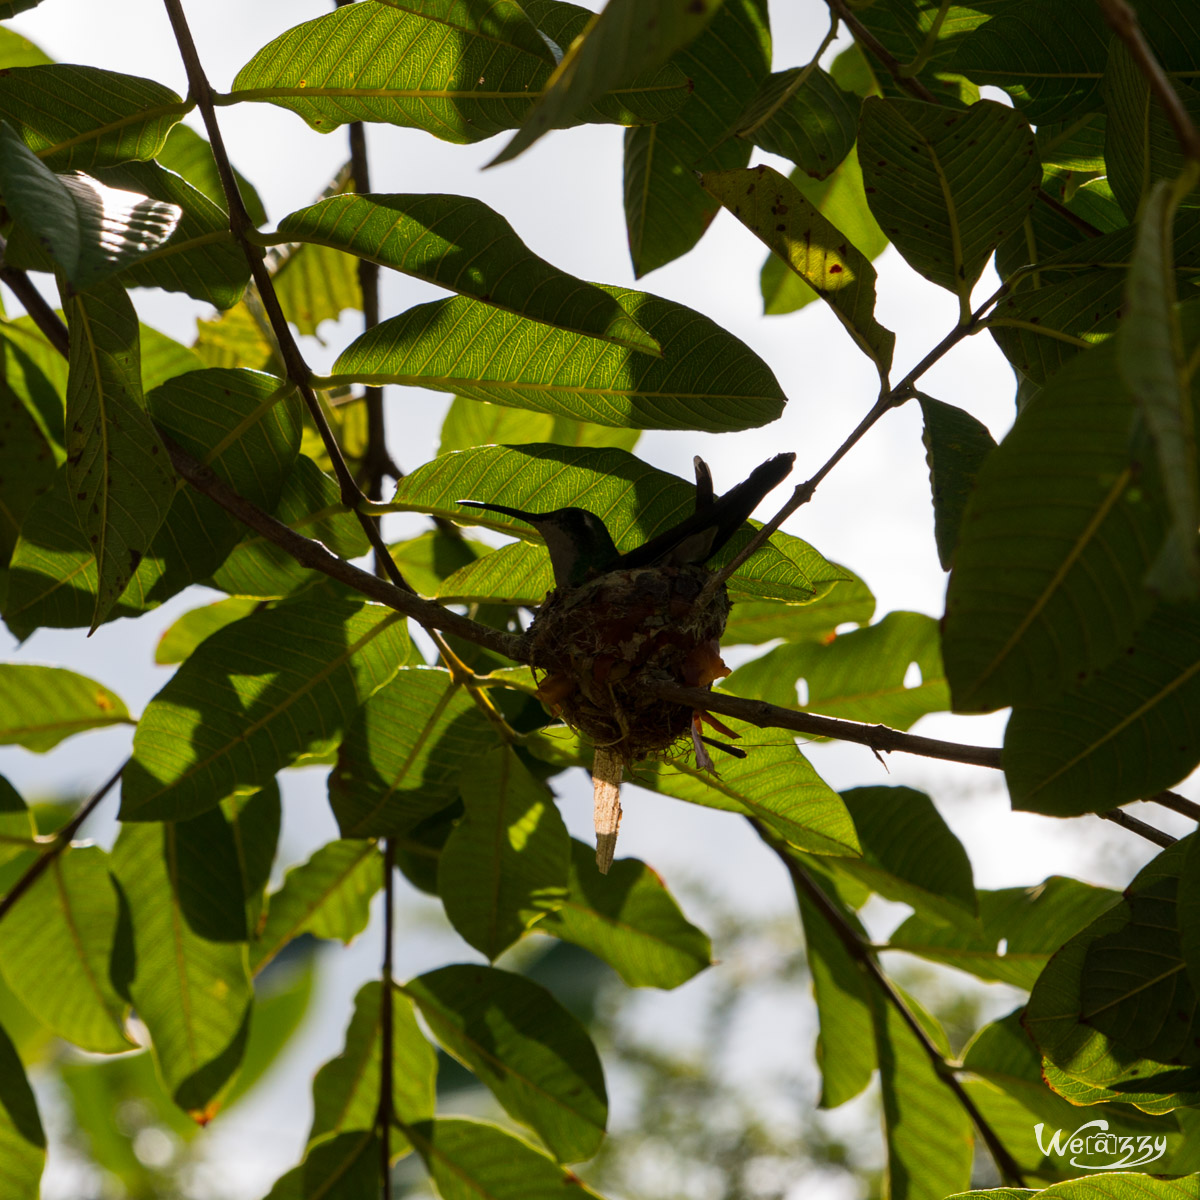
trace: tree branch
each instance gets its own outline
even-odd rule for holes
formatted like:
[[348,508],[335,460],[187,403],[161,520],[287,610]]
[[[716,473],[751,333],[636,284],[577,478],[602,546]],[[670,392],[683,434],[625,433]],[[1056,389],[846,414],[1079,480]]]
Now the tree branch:
[[1200,805],[1170,790],[1166,790],[1151,796],[1149,800],[1183,815],[1196,822],[1200,822]]
[[851,957],[881,993],[886,1003],[892,1006],[921,1046],[939,1079],[950,1089],[977,1129],[1006,1184],[1024,1188],[1025,1183],[1019,1166],[968,1094],[956,1074],[883,970],[871,950],[848,921],[840,909],[825,893],[811,876],[793,859],[764,826],[748,817],[752,826],[785,866],[796,890],[816,908]]
[[383,540],[376,521],[360,509],[365,499],[348,467],[311,383],[312,373],[301,352],[284,313],[265,262],[263,251],[247,236],[253,227],[223,142],[213,100],[213,93],[202,66],[180,0],[163,0],[185,67],[191,95],[202,116],[227,202],[231,233],[242,249],[280,349],[287,375],[299,390],[323,442],[341,490],[342,503],[354,513],[388,575],[397,586],[412,590],[396,566]]
[[36,859],[0,901],[0,921],[8,914],[17,902],[33,885],[59,854],[68,847],[76,832],[119,780],[125,766],[129,760],[127,758],[115,771],[81,806],[72,819],[42,842],[45,847]]
[[[67,327],[24,270],[3,266],[0,270],[0,282],[6,284],[23,306],[35,324],[54,348],[65,358],[69,359],[69,333]],[[0,236],[0,262],[2,262],[7,248],[5,239]]]
[[395,841],[386,837],[383,848],[384,892],[384,951],[381,971],[382,985],[380,1020],[381,1061],[379,1100],[377,1114],[377,1124],[381,1140],[381,1200],[391,1200],[390,1130],[393,1122],[394,1022],[393,973]]
[[857,42],[875,56],[899,86],[917,99],[932,103],[939,102],[918,79],[908,76],[901,65],[858,18],[845,0],[826,0],[831,13],[845,22]]

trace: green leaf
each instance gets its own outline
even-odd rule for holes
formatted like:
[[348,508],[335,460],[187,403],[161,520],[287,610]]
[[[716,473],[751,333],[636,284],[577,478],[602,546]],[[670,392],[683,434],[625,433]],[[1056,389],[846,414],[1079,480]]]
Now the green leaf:
[[32,815],[21,796],[8,780],[0,774],[0,868],[34,847],[33,839],[37,832]]
[[9,67],[0,78],[0,117],[18,130],[27,146],[50,168],[57,171],[81,170],[156,157],[173,125],[192,107],[173,91],[151,80],[86,66],[55,64],[46,66]]
[[[301,454],[284,479],[274,514],[284,524],[307,537],[318,540],[340,557],[351,559],[366,553],[369,545],[359,522],[343,505],[337,483],[321,471],[311,459]],[[231,594],[269,599],[290,595],[312,581],[314,573],[300,564],[275,543],[259,534],[244,539],[212,573],[210,579],[213,585]]]
[[978,892],[979,926],[948,925],[917,914],[906,919],[889,938],[890,946],[970,973],[989,982],[1005,982],[1030,991],[1054,951],[1118,901],[1117,893],[1060,876],[1053,876],[1037,885]]
[[862,625],[869,623],[875,609],[875,599],[863,581],[843,568],[836,567],[847,576],[820,589],[812,602],[800,605],[771,601],[739,600],[733,606],[722,640],[727,645],[743,643],[756,645],[779,638],[789,641],[827,641],[841,624],[851,623]]
[[1035,4],[1008,4],[979,29],[960,40],[950,64],[978,84],[1004,88],[1029,121],[1037,125],[1067,121],[1102,107],[1101,80],[1108,51],[1109,33],[1098,7],[1087,0],[1040,0]]
[[700,184],[770,248],[828,304],[860,350],[874,362],[882,380],[886,378],[891,364],[896,335],[875,320],[875,271],[869,260],[805,198],[798,188],[772,168],[762,165],[752,169],[702,174]]
[[858,97],[842,89],[829,73],[815,66],[810,68],[794,68],[773,74],[766,80],[738,122],[737,135],[766,151],[789,159],[809,177],[824,180],[845,160],[856,140],[860,101]]
[[64,413],[68,363],[50,344],[26,315],[11,321],[0,320],[0,351],[4,381],[18,397],[51,447],[55,462],[61,464],[65,460],[64,441]]
[[[1115,976],[1089,978],[1094,969],[1093,946],[1107,958],[1128,942],[1133,913],[1129,899],[1141,893],[1153,908],[1172,902],[1155,900],[1155,894],[1174,887],[1189,850],[1189,842],[1179,842],[1153,859],[1135,878],[1126,892],[1126,899],[1100,916],[1056,952],[1032,991],[1023,1022],[1044,1057],[1043,1074],[1052,1088],[1077,1105],[1119,1100],[1151,1113],[1167,1112],[1180,1106],[1200,1104],[1200,1070],[1150,1058],[1141,1051],[1161,1033],[1163,1022],[1174,1018],[1174,1007],[1146,1012],[1137,1038],[1143,1048],[1118,1043],[1095,1024],[1082,1020],[1088,1005],[1097,998],[1096,988],[1121,978],[1137,986],[1141,964],[1131,949]],[[1174,939],[1166,957],[1154,964],[1149,975],[1140,981],[1152,997],[1157,979],[1159,991],[1186,977],[1173,913],[1169,913]],[[1194,1018],[1194,992],[1190,1007],[1183,1010],[1185,1021]]]
[[46,1159],[46,1142],[34,1096],[15,1048],[4,1030],[0,1027],[0,1188],[14,1200],[36,1200],[40,1194],[39,1183]]
[[739,117],[769,76],[771,43],[766,5],[758,0],[727,0],[703,33],[671,60],[691,80],[692,94],[687,104],[672,118],[626,131],[624,147],[624,204],[630,252],[635,274],[639,278],[688,252],[700,240],[719,208],[695,180],[696,170],[728,170],[746,167],[752,146],[734,135]]
[[98,575],[96,603],[90,628],[93,632],[113,607],[150,548],[153,537],[165,519],[175,492],[175,481],[158,436],[146,412],[140,379],[138,325],[133,306],[123,289],[115,283],[90,292],[73,294],[65,302],[70,334],[70,366],[67,391],[67,477],[77,523],[93,549]]
[[[211,146],[201,135],[186,125],[178,124],[172,127],[163,146],[155,156],[159,165],[181,176],[193,188],[201,192],[223,211],[226,211],[226,200]],[[235,167],[234,175],[252,222],[258,227],[267,224],[267,217],[259,195],[253,185]]]
[[995,247],[1029,212],[1042,181],[1034,137],[1026,121],[1012,109],[993,101],[980,101],[961,114],[922,101],[867,98],[861,111],[859,152],[868,199],[876,219],[908,263],[925,277],[957,294],[963,307]]
[[50,441],[22,395],[11,387],[4,375],[0,375],[0,570],[7,566],[23,523],[35,499],[52,487],[55,470],[54,444]]
[[97,847],[78,847],[55,856],[49,866],[0,925],[0,961],[6,982],[21,1001],[59,1036],[89,1051],[117,1054],[137,1044],[124,1033],[125,1003],[114,989],[108,973],[118,931],[118,898],[107,868],[107,855]]
[[443,1118],[404,1128],[404,1132],[423,1158],[442,1200],[478,1200],[485,1196],[492,1200],[560,1200],[565,1193],[586,1200],[602,1200],[596,1193],[571,1172],[563,1168],[527,1142],[491,1124],[463,1118]]
[[456,799],[462,770],[496,743],[495,735],[468,691],[454,681],[449,671],[439,668],[405,667],[359,709],[339,750],[337,764],[329,779],[330,803],[344,837],[403,835]]
[[957,712],[983,711],[1052,694],[1082,673],[1085,677],[1123,650],[1153,604],[1141,581],[1164,534],[1165,516],[1149,485],[1145,463],[1129,442],[1135,407],[1118,374],[1112,347],[1103,346],[1070,362],[1022,412],[1011,432],[983,464],[963,518],[954,571],[950,576],[942,648]]
[[609,0],[565,49],[536,104],[525,118],[519,130],[489,165],[494,166],[515,158],[548,131],[572,126],[586,109],[603,96],[657,68],[677,50],[691,42],[710,23],[723,0]]
[[361,311],[362,299],[358,262],[352,255],[314,244],[297,243],[286,247],[287,252],[272,275],[272,282],[285,314],[302,335],[317,336],[320,325],[327,320],[337,320],[345,310]]
[[179,618],[163,633],[156,647],[154,662],[159,665],[171,665],[182,662],[205,640],[220,629],[250,614],[257,608],[259,601],[253,598],[235,597],[188,611]]
[[[472,143],[520,125],[542,93],[556,61],[548,43],[517,4],[506,0],[481,8],[440,0],[411,7],[388,0],[327,14],[289,30],[258,52],[239,72],[225,101],[268,101],[298,113],[313,129],[326,133],[349,121],[374,121],[421,129],[451,143]],[[686,78],[679,72],[665,69],[635,80],[585,113],[582,119],[615,121],[656,120],[687,99]],[[575,28],[590,15],[572,5],[537,6],[555,24]]]
[[[313,1083],[314,1120],[309,1135],[309,1146],[331,1133],[375,1129],[379,1110],[382,1052],[382,984],[373,980],[360,987],[342,1053],[319,1068]],[[434,1114],[435,1051],[418,1028],[411,999],[398,987],[392,986],[392,1106],[395,1117],[402,1123],[425,1120]],[[406,1152],[392,1138],[392,1154]]]
[[[806,961],[811,973],[819,1023],[816,1057],[821,1072],[822,1084],[819,1106],[828,1109],[835,1108],[858,1095],[867,1087],[877,1066],[871,999],[864,974],[818,909],[797,889],[798,904],[804,931]],[[842,916],[866,942],[869,938],[853,913],[843,909]]]
[[422,596],[436,595],[443,580],[460,568],[475,561],[493,548],[483,543],[433,529],[410,540],[389,546],[389,553],[406,580]]
[[[970,1117],[948,1085],[938,1076],[924,1048],[890,1002],[877,992],[872,994],[887,1151],[886,1185],[893,1200],[939,1200],[969,1185],[973,1155],[973,1127]],[[949,1045],[937,1021],[908,996],[902,998],[943,1055],[949,1057]]]
[[918,914],[943,923],[973,926],[977,908],[971,865],[965,850],[928,796],[909,787],[861,787],[841,793],[861,844],[861,858],[842,858],[825,863],[828,870],[849,875],[885,898],[912,906]]
[[561,906],[545,915],[534,929],[582,947],[614,968],[628,987],[674,988],[681,985],[711,964],[711,943],[705,933],[687,920],[658,874],[637,859],[617,859],[606,876],[596,871],[594,847],[572,838],[568,892]]
[[544,988],[523,976],[483,966],[463,964],[444,967],[410,980],[401,990],[416,1004],[438,1043],[489,1088],[512,1118],[532,1128],[561,1163],[591,1159],[604,1139],[608,1106],[601,1063],[586,1029]]
[[455,393],[475,399],[614,426],[719,431],[753,428],[778,418],[787,400],[769,367],[747,346],[702,315],[682,305],[649,294],[617,288],[603,288],[663,346],[661,359],[557,330],[462,296],[417,306],[361,335],[340,355],[322,386],[359,382],[374,385],[393,383]]
[[[260,786],[301,755],[327,753],[339,743],[358,706],[388,680],[410,652],[408,636],[400,614],[376,605],[326,597],[317,602],[301,601],[258,612],[216,633],[201,646],[148,705],[134,739],[133,756],[123,775],[121,820],[150,821],[166,815],[179,820],[205,811],[236,790]],[[278,667],[264,675],[264,660]]]
[[42,754],[72,735],[91,729],[134,723],[124,703],[115,693],[93,680],[65,669],[25,664],[0,663],[0,744],[16,744]]
[[[300,439],[299,396],[274,377],[249,371],[212,368],[175,377],[146,397],[154,422],[243,497],[269,510],[278,501],[284,475],[292,465]],[[37,503],[26,522],[15,553],[4,612],[9,626],[21,636],[39,625],[68,626],[88,625],[96,602],[96,557],[70,517],[71,506],[65,469],[60,471],[53,490]],[[244,527],[206,497],[178,482],[167,518],[110,616],[130,616],[146,611],[216,569],[244,532]]]
[[924,421],[923,440],[929,467],[934,511],[935,535],[940,563],[946,571],[952,567],[965,507],[982,464],[996,444],[986,426],[966,411],[918,393]]
[[1186,176],[1173,184],[1161,181],[1151,188],[1140,218],[1133,260],[1127,282],[1126,311],[1116,337],[1117,367],[1140,409],[1154,442],[1172,523],[1166,541],[1146,583],[1168,600],[1195,599],[1200,592],[1200,559],[1197,555],[1196,531],[1200,521],[1200,482],[1198,478],[1195,415],[1189,384],[1191,375],[1176,308],[1176,291],[1171,253],[1175,210],[1185,188],[1194,184],[1199,172],[1191,168]]
[[[1104,146],[1105,169],[1109,185],[1123,212],[1132,222],[1156,181],[1170,181],[1179,176],[1185,165],[1185,158],[1171,123],[1151,91],[1143,72],[1121,40],[1114,37],[1110,46],[1103,81],[1107,117]],[[1183,79],[1177,77],[1170,80],[1170,85],[1180,105],[1194,121],[1200,116],[1200,92]],[[1193,195],[1182,200],[1185,205],[1193,208],[1200,205],[1200,199]]]
[[366,928],[369,918],[369,902],[383,884],[383,869],[375,843],[369,839],[334,840],[318,849],[309,860],[289,869],[280,888],[270,896],[265,919],[250,948],[252,973],[257,974],[293,939],[303,934],[349,943]]
[[1200,700],[1200,603],[1160,607],[1129,639],[1119,656],[1077,685],[1050,699],[1016,705],[1005,732],[1004,766],[1013,808],[1061,816],[1106,810],[1172,786],[1190,773],[1200,758],[1196,727],[1197,704]]
[[[537,535],[528,524],[508,517],[460,507],[456,500],[469,499],[540,511],[577,504],[602,517],[619,550],[628,551],[691,515],[694,510],[695,487],[616,448],[568,448],[548,444],[511,447],[487,447],[441,456],[400,480],[392,504],[399,510],[428,512],[466,524],[484,524],[506,534],[533,541]],[[807,602],[822,585],[845,574],[800,539],[776,533],[770,542],[729,578],[730,592],[737,595]],[[535,555],[528,547],[506,547],[455,573],[441,586],[439,598],[463,595],[461,588],[470,575],[504,565],[487,583],[488,588],[507,586],[507,592],[481,591],[472,593],[491,600],[513,595],[540,602],[553,583],[541,545]],[[753,535],[745,525],[711,561],[714,567],[729,560]],[[503,584],[504,573],[513,573],[514,559],[521,561],[527,580]],[[541,575],[533,576],[539,562],[546,568]]]
[[448,918],[465,941],[493,960],[549,911],[559,908],[567,896],[569,836],[549,790],[533,777],[508,746],[501,746],[473,759],[462,771],[460,782],[465,812],[448,839],[439,863],[438,886]]
[[[150,197],[138,191],[114,186],[82,173],[60,176],[47,169],[7,124],[0,124],[0,187],[6,207],[27,237],[35,238],[43,254],[47,253],[75,289],[91,288],[154,251],[169,240],[179,224],[183,212],[178,205]],[[5,259],[13,266],[25,266],[15,245]]]
[[736,720],[721,718],[740,734],[739,747],[746,752],[746,758],[721,761],[720,776],[698,769],[685,760],[643,763],[634,779],[642,787],[692,803],[755,817],[771,828],[790,845],[822,855],[856,855],[860,848],[852,820],[841,797],[822,779],[789,738],[781,741],[778,731],[747,726]]
[[[828,178],[820,181],[811,178],[798,168],[790,173],[789,180],[833,227],[842,232],[847,242],[869,261],[876,259],[888,245],[888,238],[879,227],[868,205],[856,148],[854,148]],[[762,269],[760,282],[765,315],[778,315],[798,310],[819,297],[779,255],[770,254]]]
[[203,369],[207,364],[192,350],[157,330],[143,324],[140,329],[142,385],[144,393],[148,393],[172,379],[184,374]]
[[278,847],[282,818],[281,798],[277,783],[273,782],[251,793],[239,793],[223,801],[221,808],[230,830],[244,901],[242,932],[238,940],[253,938],[258,931],[264,908],[267,886]]
[[288,215],[279,225],[279,236],[291,241],[314,243],[351,254],[476,299],[519,316],[651,354],[658,354],[660,345],[627,314],[613,294],[559,270],[529,250],[504,217],[476,198],[450,195],[348,194],[334,196]]
[[[940,657],[938,624],[934,619],[919,613],[892,612],[877,624],[823,641],[809,640],[784,644],[737,669],[723,685],[730,693],[760,699],[791,709],[906,729],[927,713],[948,710],[950,697]],[[908,671],[915,664],[921,681],[910,686],[905,683]],[[797,703],[797,685],[801,679],[806,683],[805,703]]]
[[244,1047],[252,996],[245,943],[208,941],[191,927],[179,895],[181,861],[203,854],[211,845],[207,838],[195,838],[193,823],[123,824],[112,853],[112,865],[132,921],[132,960],[127,964],[124,987],[139,1016],[149,1030],[162,1079],[176,1105],[203,1121],[210,1117],[239,1064]]
[[[35,44],[14,31],[6,28],[0,28],[0,68],[6,69],[50,64],[52,60]],[[0,20],[10,15],[14,10],[14,0],[5,0],[0,5]],[[32,4],[27,1],[17,7],[28,7]],[[31,0],[36,4],[38,0]]]

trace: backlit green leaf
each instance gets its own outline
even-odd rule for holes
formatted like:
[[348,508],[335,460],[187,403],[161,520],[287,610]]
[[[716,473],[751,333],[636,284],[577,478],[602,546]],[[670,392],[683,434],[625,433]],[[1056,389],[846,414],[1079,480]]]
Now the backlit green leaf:
[[340,355],[324,385],[357,382],[371,384],[399,383],[613,426],[720,431],[756,427],[778,418],[787,400],[770,369],[750,348],[700,314],[680,304],[647,294],[618,288],[604,288],[662,347],[663,357],[656,358],[607,343],[554,329],[462,296],[415,307],[363,334]]
[[8,68],[0,78],[0,116],[20,132],[27,146],[54,171],[81,170],[156,157],[170,129],[190,107],[175,92],[151,80],[80,65],[57,64]]
[[184,661],[209,635],[254,611],[259,602],[253,598],[235,597],[188,611],[171,625],[159,640],[155,652],[155,662],[159,665],[170,665]]
[[467,690],[454,682],[449,672],[440,668],[414,667],[403,669],[360,708],[339,751],[337,765],[329,780],[331,805],[344,837],[401,835],[457,798],[460,773],[474,758],[487,751],[497,739]]
[[447,195],[347,194],[334,196],[284,217],[279,226],[279,236],[344,251],[529,319],[655,355],[660,347],[623,309],[614,295],[561,271],[530,251],[503,216],[473,197]]
[[134,740],[133,758],[123,774],[122,820],[153,820],[166,813],[177,819],[206,811],[234,790],[261,785],[300,755],[326,753],[340,742],[358,706],[388,680],[409,653],[408,636],[401,616],[380,606],[326,597],[317,602],[301,601],[256,613],[208,638],[147,707]]
[[600,1061],[586,1029],[541,986],[519,975],[483,966],[463,964],[444,967],[420,976],[403,985],[404,994],[416,1004],[437,1041],[493,1091],[510,1116],[535,1130],[560,1162],[571,1162],[592,1158],[603,1140],[607,1117],[607,1096]]
[[460,784],[466,814],[455,826],[441,855],[437,883],[449,920],[466,941],[493,960],[548,912],[560,907],[567,896],[569,837],[548,787],[536,780],[506,745],[476,758],[463,769]]
[[5,1031],[0,1027],[0,1186],[12,1200],[37,1200],[40,1194],[39,1183],[46,1158],[46,1143],[35,1099],[16,1050]]
[[124,703],[116,694],[95,681],[65,669],[26,664],[0,663],[0,744],[16,744],[39,753],[50,750],[67,737],[91,729],[134,723]]
[[55,856],[46,870],[0,924],[0,967],[15,995],[59,1036],[89,1051],[118,1054],[137,1044],[123,1032],[126,1004],[113,988],[108,969],[118,931],[118,898],[107,867],[107,855],[97,847],[78,847]]
[[613,967],[629,987],[675,988],[710,965],[712,949],[708,936],[685,917],[658,874],[639,860],[626,858],[615,861],[607,875],[596,871],[594,847],[572,838],[568,892],[561,906],[545,915],[534,929],[585,948]]
[[179,895],[180,859],[203,851],[204,842],[192,842],[192,822],[124,824],[112,852],[112,867],[128,906],[133,929],[132,960],[123,965],[122,983],[139,1016],[150,1032],[161,1076],[175,1104],[201,1119],[208,1119],[238,1066],[244,1047],[252,993],[245,943],[207,940],[190,926]]

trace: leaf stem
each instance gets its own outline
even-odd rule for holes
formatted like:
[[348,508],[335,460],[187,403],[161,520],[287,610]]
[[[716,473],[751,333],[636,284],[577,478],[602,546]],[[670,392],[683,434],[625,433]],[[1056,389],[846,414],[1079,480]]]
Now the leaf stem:
[[1020,1167],[964,1088],[951,1063],[946,1060],[879,964],[869,946],[846,919],[839,907],[829,898],[812,877],[786,851],[764,826],[750,818],[750,823],[787,869],[796,890],[816,908],[846,950],[909,1029],[923,1049],[939,1079],[948,1087],[976,1127],[1006,1184],[1017,1187],[1025,1187]]
[[123,770],[129,760],[125,759],[113,773],[81,806],[73,817],[42,844],[44,848],[39,856],[27,869],[0,901],[0,921],[4,918],[25,892],[29,890],[55,859],[68,847],[76,832],[119,780]]

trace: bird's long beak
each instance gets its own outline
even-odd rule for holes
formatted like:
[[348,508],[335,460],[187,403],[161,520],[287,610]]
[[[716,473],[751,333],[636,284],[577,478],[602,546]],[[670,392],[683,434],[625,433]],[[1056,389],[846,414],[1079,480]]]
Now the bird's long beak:
[[467,507],[472,507],[503,514],[530,523],[542,514],[533,514],[505,506],[489,503],[466,500],[457,500],[457,504]]

